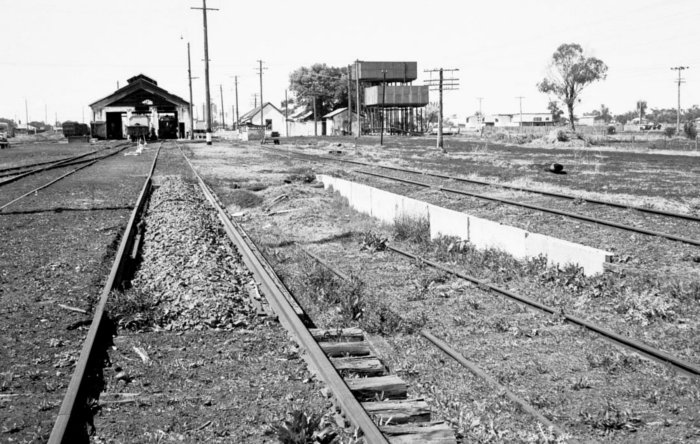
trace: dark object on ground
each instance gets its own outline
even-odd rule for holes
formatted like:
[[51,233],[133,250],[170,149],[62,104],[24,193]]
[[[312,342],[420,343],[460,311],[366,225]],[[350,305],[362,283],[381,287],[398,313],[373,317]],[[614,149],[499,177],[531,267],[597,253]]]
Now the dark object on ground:
[[329,154],[343,154],[343,151],[339,150],[331,150],[330,149]]
[[5,137],[0,137],[0,149],[9,148],[9,143]]
[[548,170],[550,172],[556,174],[566,174],[566,173],[563,169],[563,165],[557,163],[553,163],[549,165]]

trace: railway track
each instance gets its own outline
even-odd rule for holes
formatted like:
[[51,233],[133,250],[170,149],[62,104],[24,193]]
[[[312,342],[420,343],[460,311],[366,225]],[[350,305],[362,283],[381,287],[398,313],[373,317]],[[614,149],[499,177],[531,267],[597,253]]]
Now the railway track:
[[[670,240],[700,247],[700,240],[677,235],[670,233],[647,229],[605,219],[592,217],[577,213],[490,196],[486,195],[405,178],[391,176],[364,170],[355,170],[356,173],[407,184],[427,189],[433,189],[453,194],[471,197],[556,215],[631,232]],[[366,166],[376,168],[388,169],[399,172],[460,182],[486,184],[519,191],[533,192],[535,190],[516,187],[504,186],[452,176],[432,173],[411,169],[399,168],[325,156],[311,155],[294,151],[264,147],[264,149],[285,156],[297,156],[301,158]],[[616,208],[631,209],[641,212],[666,217],[694,221],[700,221],[698,217],[687,214],[661,211],[642,207],[626,205],[592,199],[581,199],[597,204],[610,206]],[[539,194],[576,200],[575,196],[558,193],[538,192]]]
[[[76,162],[74,158],[70,159],[70,162],[60,161],[52,164],[48,167],[30,171],[27,175],[34,174],[56,168],[62,168],[78,164],[82,164],[81,166],[65,173],[54,179],[44,184],[30,190],[6,203],[0,205],[0,212],[4,211],[5,209],[27,197],[31,196],[61,180],[93,165],[101,161],[116,155],[120,153],[132,145],[128,143],[126,144],[118,144],[113,147],[115,151],[99,157],[92,159]],[[98,150],[88,154],[79,156],[81,158],[87,155],[96,153],[104,150]],[[20,175],[20,178],[27,177],[26,175]]]
[[[108,157],[122,151],[132,145],[129,141],[115,144],[111,146],[102,148],[78,155],[54,161],[46,162],[41,162],[33,164],[7,168],[0,170],[0,179],[4,177],[10,177],[0,181],[0,187],[17,181],[29,176],[43,172],[59,168],[83,164]],[[110,149],[116,149],[117,151],[99,158],[85,159],[85,158]]]
[[[421,399],[406,399],[406,384],[395,376],[387,375],[380,362],[371,353],[371,346],[364,341],[362,334],[352,330],[325,331],[309,328],[310,323],[305,321],[293,299],[242,228],[230,219],[215,197],[186,157],[185,158],[201,191],[218,216],[229,239],[233,242],[260,289],[282,324],[304,350],[305,359],[331,390],[335,402],[348,422],[361,431],[367,442],[454,442],[453,430],[444,423],[430,421],[430,411]],[[86,377],[94,371],[95,357],[100,355],[98,344],[100,334],[105,332],[106,308],[109,304],[110,295],[123,284],[121,280],[143,241],[139,227],[143,225],[139,220],[144,214],[152,184],[158,156],[157,155],[121,241],[109,279],[105,285],[72,379],[49,441],[53,443],[68,442],[82,432],[80,425],[85,414]],[[357,378],[349,375],[364,375],[373,377]],[[378,419],[381,427],[374,422]]]

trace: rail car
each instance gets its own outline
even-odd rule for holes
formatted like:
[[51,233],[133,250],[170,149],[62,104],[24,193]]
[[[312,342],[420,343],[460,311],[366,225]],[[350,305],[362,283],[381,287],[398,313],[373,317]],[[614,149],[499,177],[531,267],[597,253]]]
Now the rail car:
[[87,124],[83,124],[76,122],[71,121],[67,121],[62,124],[63,133],[66,138],[70,137],[89,136],[90,134],[90,129]]

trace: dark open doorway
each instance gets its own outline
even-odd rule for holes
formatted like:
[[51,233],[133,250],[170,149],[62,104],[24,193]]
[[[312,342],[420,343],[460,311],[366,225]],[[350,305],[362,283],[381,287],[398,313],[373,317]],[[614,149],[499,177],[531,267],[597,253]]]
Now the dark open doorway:
[[106,139],[123,139],[124,137],[123,133],[122,118],[122,112],[106,112]]

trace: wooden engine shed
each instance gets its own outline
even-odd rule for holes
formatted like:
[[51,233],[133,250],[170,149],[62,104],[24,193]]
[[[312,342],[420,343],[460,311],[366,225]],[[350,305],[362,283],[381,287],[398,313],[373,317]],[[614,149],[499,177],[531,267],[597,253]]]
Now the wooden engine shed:
[[94,137],[102,139],[113,139],[136,138],[140,137],[164,139],[184,138],[191,130],[189,121],[190,106],[188,102],[158,86],[155,80],[142,74],[127,79],[127,85],[117,90],[108,96],[90,104],[93,112],[92,132]]

